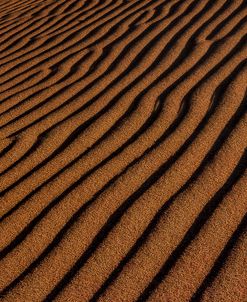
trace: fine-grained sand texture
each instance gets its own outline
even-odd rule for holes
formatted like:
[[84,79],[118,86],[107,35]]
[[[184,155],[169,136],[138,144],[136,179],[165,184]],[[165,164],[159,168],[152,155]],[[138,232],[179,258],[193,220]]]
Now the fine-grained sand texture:
[[0,0],[0,255],[0,301],[16,302],[60,301],[65,302],[145,302],[247,302],[247,6],[247,0]]

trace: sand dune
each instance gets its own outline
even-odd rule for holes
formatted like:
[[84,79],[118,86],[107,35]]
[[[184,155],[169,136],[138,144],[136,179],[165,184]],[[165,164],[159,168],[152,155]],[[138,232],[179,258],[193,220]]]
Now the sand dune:
[[0,273],[0,301],[72,301],[131,302],[136,301],[177,302],[216,301],[247,302],[247,107],[247,0],[23,0],[0,0]]

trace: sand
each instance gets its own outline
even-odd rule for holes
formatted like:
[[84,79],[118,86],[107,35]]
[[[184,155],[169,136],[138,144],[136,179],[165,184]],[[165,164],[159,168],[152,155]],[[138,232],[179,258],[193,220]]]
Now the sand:
[[108,302],[197,302],[247,302],[247,40],[247,0],[7,0],[0,0],[0,261],[0,300],[27,302],[50,301],[73,302],[95,301]]

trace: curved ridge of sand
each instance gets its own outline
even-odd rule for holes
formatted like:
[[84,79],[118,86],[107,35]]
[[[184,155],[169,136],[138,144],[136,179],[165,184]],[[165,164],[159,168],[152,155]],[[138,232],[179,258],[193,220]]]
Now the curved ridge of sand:
[[247,219],[247,4],[245,0],[44,0],[0,0],[0,297],[1,301],[37,302],[42,301],[88,301],[117,302],[152,301],[157,302],[217,301],[247,302],[247,254],[246,249]]

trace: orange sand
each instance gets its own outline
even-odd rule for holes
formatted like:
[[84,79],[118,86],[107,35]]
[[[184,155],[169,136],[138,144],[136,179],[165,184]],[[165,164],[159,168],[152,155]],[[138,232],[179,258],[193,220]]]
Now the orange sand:
[[0,0],[0,250],[0,301],[36,302],[41,301],[82,302],[86,301],[117,302],[151,301],[160,302],[214,301],[219,302],[247,302],[247,51],[247,0],[7,0]]

